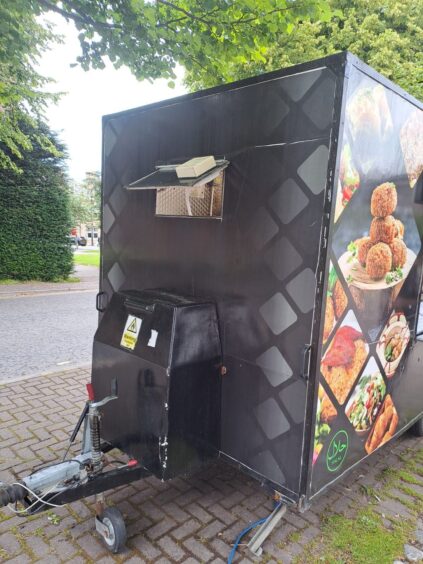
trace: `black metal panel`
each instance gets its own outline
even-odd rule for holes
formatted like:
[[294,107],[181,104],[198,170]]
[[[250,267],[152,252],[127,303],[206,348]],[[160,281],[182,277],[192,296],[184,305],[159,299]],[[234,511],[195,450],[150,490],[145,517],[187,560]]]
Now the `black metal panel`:
[[[316,272],[323,221],[325,194],[333,188],[327,181],[329,147],[331,141],[336,77],[342,81],[344,55],[200,94],[109,117],[104,120],[103,219],[103,253],[101,289],[110,296],[121,289],[168,287],[179,293],[210,297],[217,304],[226,373],[223,378],[221,435],[223,452],[297,498],[299,490],[307,384],[300,376],[303,345],[310,342],[316,287]],[[222,155],[230,161],[226,174],[222,221],[155,217],[155,191],[126,192],[123,186],[150,172],[158,162],[178,161],[205,154]]]

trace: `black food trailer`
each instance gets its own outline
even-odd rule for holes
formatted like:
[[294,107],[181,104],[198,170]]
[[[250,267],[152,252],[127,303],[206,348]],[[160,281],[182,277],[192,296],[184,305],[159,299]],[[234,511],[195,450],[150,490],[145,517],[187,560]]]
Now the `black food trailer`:
[[[347,52],[239,82],[104,117],[103,126],[102,230],[98,329],[94,339],[91,393],[70,441],[84,422],[82,454],[0,489],[0,504],[22,501],[28,514],[100,492],[150,474],[164,480],[189,472],[218,456],[241,469],[277,495],[280,503],[249,544],[254,552],[290,503],[306,511],[313,499],[374,451],[412,426],[422,435],[423,397],[422,342],[418,326],[422,274],[423,196],[423,105]],[[117,509],[105,509],[99,495],[96,526],[108,546],[116,552],[124,541],[124,525]],[[103,453],[116,447],[129,456],[126,465],[109,470]]]

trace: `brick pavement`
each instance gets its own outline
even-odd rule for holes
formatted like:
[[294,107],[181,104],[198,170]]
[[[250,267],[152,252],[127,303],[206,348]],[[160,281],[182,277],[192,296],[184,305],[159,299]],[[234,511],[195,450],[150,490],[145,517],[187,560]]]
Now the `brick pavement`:
[[[123,554],[114,557],[106,551],[94,530],[92,497],[54,510],[59,522],[48,512],[28,518],[15,517],[5,509],[0,512],[0,560],[22,564],[29,562],[68,562],[74,564],[88,562],[105,563],[226,562],[235,535],[250,522],[267,515],[272,509],[271,501],[253,480],[221,462],[216,462],[190,478],[178,478],[164,484],[153,478],[141,480],[115,490],[107,496],[109,502],[116,505],[125,515],[128,531],[127,548]],[[8,482],[29,471],[40,462],[58,461],[66,449],[66,443],[85,399],[85,384],[89,379],[89,369],[66,371],[0,387],[0,480]],[[303,514],[290,510],[265,544],[265,561],[287,563],[299,556],[300,562],[303,547],[320,533],[321,516],[336,512],[348,516],[354,513],[352,506],[358,499],[367,504],[363,486],[377,487],[376,476],[383,468],[400,464],[400,456],[412,456],[411,449],[423,446],[423,440],[406,436],[351,473],[348,479],[332,488],[328,494],[318,499],[309,511]],[[407,515],[407,508],[398,501],[383,500],[379,509],[387,515]],[[243,563],[252,562],[245,550],[236,560]]]

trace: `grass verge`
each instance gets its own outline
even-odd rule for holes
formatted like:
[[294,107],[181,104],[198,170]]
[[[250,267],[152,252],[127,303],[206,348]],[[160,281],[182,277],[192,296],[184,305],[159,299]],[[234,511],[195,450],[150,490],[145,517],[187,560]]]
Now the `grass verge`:
[[[413,484],[422,485],[421,476],[423,465],[423,448],[413,454],[413,459],[407,460],[403,459],[404,465],[399,468],[388,468],[380,473],[379,479],[383,486],[377,490],[377,496],[381,499],[395,499],[405,505],[407,509],[413,518],[385,519],[375,510],[378,503],[373,495],[364,508],[357,501],[355,517],[351,519],[345,516],[336,514],[322,518],[322,534],[306,546],[304,552],[293,562],[297,564],[321,562],[325,564],[391,564],[395,560],[403,557],[404,544],[412,540],[418,516],[423,513],[423,500],[421,494],[411,488]],[[399,491],[413,498],[412,504],[396,497],[394,491]]]
[[87,251],[82,254],[74,254],[74,263],[78,265],[89,266],[99,266],[100,262],[100,254],[98,250],[94,250],[92,251]]
[[46,283],[78,283],[81,281],[79,277],[71,276],[67,278],[57,278],[53,280],[45,281],[46,280],[39,281],[41,280],[29,280],[7,279],[0,279],[0,286],[22,284],[32,284],[41,282]]

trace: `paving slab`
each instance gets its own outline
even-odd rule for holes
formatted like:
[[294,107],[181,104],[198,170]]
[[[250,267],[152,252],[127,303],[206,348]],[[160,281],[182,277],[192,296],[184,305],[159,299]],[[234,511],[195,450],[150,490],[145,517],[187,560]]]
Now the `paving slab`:
[[[28,562],[69,563],[110,562],[221,562],[227,559],[234,537],[247,524],[271,512],[272,501],[254,480],[219,460],[190,477],[183,477],[164,483],[151,477],[120,488],[108,495],[109,503],[116,505],[126,517],[128,536],[127,549],[120,555],[111,555],[104,549],[94,528],[93,497],[27,519],[14,516],[6,509],[0,510],[0,561],[23,563]],[[85,384],[90,380],[90,370],[86,368],[65,371],[0,386],[0,481],[9,482],[32,471],[41,461],[59,461],[67,448],[67,440],[85,401]],[[291,509],[266,542],[264,548],[265,562],[313,562],[301,557],[308,543],[321,533],[322,518],[337,512],[345,513],[344,504],[338,501],[346,487],[349,495],[345,498],[347,505],[361,495],[362,472],[358,471],[330,490],[303,515]],[[389,460],[389,467],[401,464],[400,456],[409,449],[422,448],[423,441],[406,435],[373,457],[372,464],[384,468],[384,460]],[[416,538],[406,549],[408,556],[419,555],[421,537],[417,532],[422,529],[422,519],[416,519]],[[406,509],[397,501],[388,507],[394,514],[405,514]],[[257,561],[243,549],[236,561],[249,562]],[[377,478],[374,474],[367,484],[375,487]],[[52,519],[53,512],[58,518]]]

